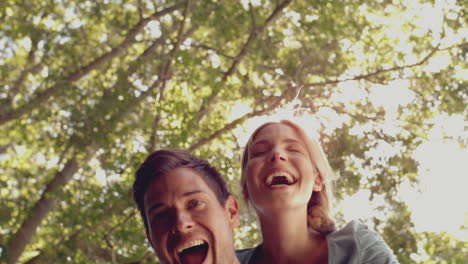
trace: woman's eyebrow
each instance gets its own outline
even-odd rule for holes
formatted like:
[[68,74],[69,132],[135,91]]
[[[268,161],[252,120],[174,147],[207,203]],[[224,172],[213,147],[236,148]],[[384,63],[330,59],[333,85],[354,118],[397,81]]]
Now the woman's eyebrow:
[[[287,143],[296,143],[301,144],[301,141],[298,140],[293,138],[285,138],[287,139],[283,139],[280,141]],[[258,144],[269,144],[270,142],[270,141],[266,139],[261,139],[263,140],[256,141],[251,145],[254,146]]]
[[289,143],[296,143],[300,144],[302,143],[298,140],[293,138],[287,138],[283,140],[284,142]]
[[264,139],[262,140],[261,140],[253,142],[252,146],[264,144],[268,144],[269,142],[268,140]]

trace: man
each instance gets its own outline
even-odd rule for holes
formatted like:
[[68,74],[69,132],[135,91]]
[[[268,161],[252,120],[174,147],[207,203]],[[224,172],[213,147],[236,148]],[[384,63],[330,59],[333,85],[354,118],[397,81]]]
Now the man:
[[225,183],[218,171],[210,165],[207,161],[196,158],[188,152],[181,150],[160,150],[150,154],[136,172],[136,179],[133,186],[134,198],[143,219],[148,240],[162,263],[201,264],[230,264],[239,263],[234,251],[233,238],[233,229],[239,224],[239,210],[237,201],[228,191]]

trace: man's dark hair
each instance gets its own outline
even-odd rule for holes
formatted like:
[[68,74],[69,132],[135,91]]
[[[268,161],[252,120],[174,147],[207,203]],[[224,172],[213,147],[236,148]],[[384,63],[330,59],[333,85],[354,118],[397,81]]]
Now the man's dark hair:
[[221,205],[224,206],[226,201],[230,194],[226,186],[226,184],[220,173],[205,160],[196,157],[192,155],[187,151],[179,149],[168,149],[164,150],[159,150],[150,154],[137,170],[135,175],[136,177],[133,186],[133,196],[144,222],[145,226],[148,232],[148,225],[144,208],[144,196],[150,183],[154,180],[176,168],[183,167],[191,168],[199,172],[206,183],[213,191]]

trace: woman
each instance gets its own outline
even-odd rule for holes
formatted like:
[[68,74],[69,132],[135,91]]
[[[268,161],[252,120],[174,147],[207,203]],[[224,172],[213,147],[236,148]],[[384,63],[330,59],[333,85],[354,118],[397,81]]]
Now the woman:
[[330,200],[332,195],[330,182],[333,178],[333,173],[320,145],[306,134],[300,126],[290,121],[283,120],[279,122],[270,122],[259,127],[251,136],[244,151],[242,162],[242,175],[241,182],[244,198],[252,205],[258,216],[264,242],[255,248],[238,251],[238,257],[242,263],[383,263],[397,263],[396,257],[378,234],[370,230],[363,224],[356,221],[351,222],[341,230],[335,231],[334,221],[330,216]]

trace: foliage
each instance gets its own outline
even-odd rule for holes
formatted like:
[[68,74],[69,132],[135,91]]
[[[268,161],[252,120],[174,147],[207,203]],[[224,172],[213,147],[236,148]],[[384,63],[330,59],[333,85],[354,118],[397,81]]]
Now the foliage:
[[[188,148],[196,154],[209,160],[222,171],[237,197],[241,197],[238,186],[241,145],[237,131],[250,118],[268,113],[298,96],[304,107],[322,119],[321,139],[333,167],[341,174],[336,187],[337,199],[341,200],[363,188],[371,190],[371,198],[384,196],[387,219],[374,219],[375,226],[397,254],[401,263],[413,263],[416,252],[422,250],[438,263],[461,263],[466,257],[466,245],[447,234],[414,232],[409,210],[396,194],[403,179],[418,183],[417,164],[411,154],[426,138],[435,116],[442,114],[461,114],[466,118],[467,84],[466,75],[467,28],[466,4],[461,1],[265,1],[164,1],[81,1],[5,0],[0,5],[0,162],[0,248],[2,258],[10,262],[35,263],[158,263],[145,240],[143,227],[131,196],[132,174],[148,153],[156,149],[170,147]],[[245,211],[236,238],[236,247],[254,246],[260,239],[254,216]],[[371,100],[382,91],[402,98],[391,106]],[[424,11],[440,12],[442,20],[423,27]],[[390,146],[389,155],[377,155],[378,150]],[[246,113],[238,113],[240,104],[247,108]],[[388,119],[395,120],[394,127],[388,128]],[[401,95],[400,88],[407,88],[409,94]]]

